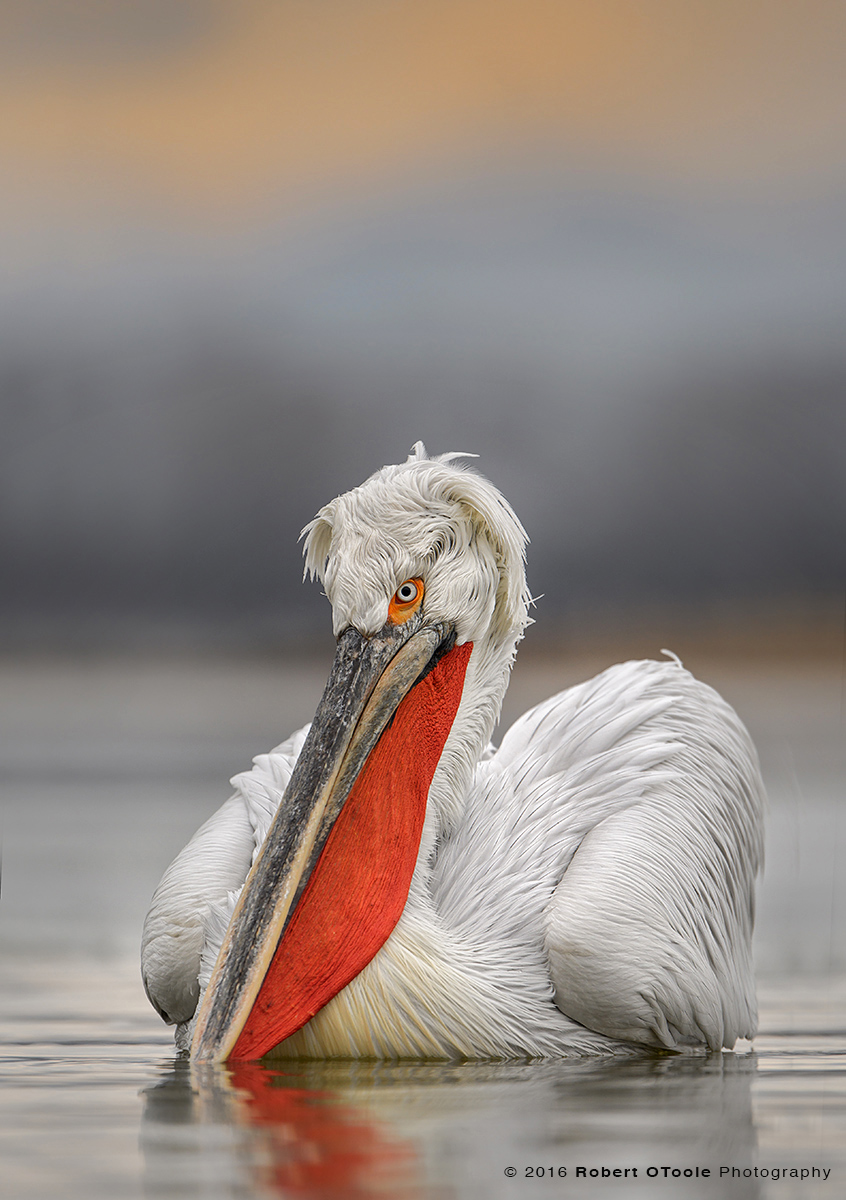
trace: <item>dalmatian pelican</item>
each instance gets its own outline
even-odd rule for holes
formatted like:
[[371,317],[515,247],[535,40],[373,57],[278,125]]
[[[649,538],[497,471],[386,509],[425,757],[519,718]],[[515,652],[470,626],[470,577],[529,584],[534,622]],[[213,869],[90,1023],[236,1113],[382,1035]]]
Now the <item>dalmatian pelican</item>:
[[387,467],[323,507],[304,531],[306,572],[320,579],[332,608],[337,653],[315,719],[234,779],[235,794],[205,823],[168,869],[153,897],[143,934],[142,967],[147,996],[166,1022],[177,1024],[176,1045],[201,1061],[305,1057],[464,1059],[566,1056],[699,1046],[715,1051],[755,1034],[756,1008],[751,955],[755,878],[761,857],[763,792],[755,750],[739,718],[714,690],[693,678],[677,660],[625,662],[534,707],[513,725],[496,749],[490,744],[518,643],[529,621],[524,528],[495,486],[450,454],[432,458],[418,442],[406,462]]

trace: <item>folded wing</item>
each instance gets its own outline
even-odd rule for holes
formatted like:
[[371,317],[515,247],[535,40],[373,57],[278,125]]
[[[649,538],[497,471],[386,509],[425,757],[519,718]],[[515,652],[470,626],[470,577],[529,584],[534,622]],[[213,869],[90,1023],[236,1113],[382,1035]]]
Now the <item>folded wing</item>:
[[546,788],[558,789],[563,801],[561,817],[580,838],[545,908],[544,933],[556,1003],[564,1014],[607,1036],[668,1049],[684,1044],[707,1044],[713,1051],[755,1034],[756,1011],[751,942],[754,913],[754,880],[762,859],[763,791],[757,757],[745,728],[725,700],[676,663],[624,663],[532,711],[505,739],[501,752],[518,774],[522,803],[531,805]]
[[193,1018],[201,991],[213,965],[236,900],[280,802],[307,733],[307,726],[269,753],[255,758],[253,770],[232,778],[235,794],[203,825],[167,869],[152,898],[142,937],[142,974],[148,998],[167,1023],[184,1025]]

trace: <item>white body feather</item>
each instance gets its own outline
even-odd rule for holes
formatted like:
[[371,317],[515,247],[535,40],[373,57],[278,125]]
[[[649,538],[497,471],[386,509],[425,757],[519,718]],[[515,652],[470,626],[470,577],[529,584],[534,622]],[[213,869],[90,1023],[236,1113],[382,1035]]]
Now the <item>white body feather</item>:
[[[407,903],[397,926],[373,960],[303,1028],[275,1049],[276,1056],[479,1057],[550,1056],[631,1050],[632,1043],[669,1049],[696,1044],[718,1049],[755,1033],[755,999],[750,947],[756,873],[760,863],[763,795],[755,751],[740,721],[724,701],[675,662],[632,662],[618,666],[531,709],[507,732],[497,753],[486,745],[500,705],[516,644],[526,623],[525,580],[503,577],[514,556],[492,539],[472,605],[463,604],[459,641],[474,640],[461,705],[430,790],[424,833]],[[156,891],[145,927],[142,958],[145,987],[163,1017],[178,1024],[177,1044],[187,1046],[200,989],[206,986],[241,886],[280,802],[304,738],[304,729],[232,781],[237,791],[173,862]],[[468,554],[460,539],[444,540],[436,496],[425,510],[430,519],[420,547],[411,533],[389,536],[367,505],[369,483],[323,510],[317,523],[336,524],[345,501],[343,536],[333,548],[323,529],[311,526],[310,565],[329,555],[324,578],[340,630],[352,623],[367,634],[383,620],[378,600],[421,569],[431,542]],[[439,583],[432,553],[427,593],[447,616],[454,599]],[[370,586],[355,569],[363,548],[374,569]],[[491,489],[486,482],[450,466],[447,472]],[[487,527],[496,514],[488,499]]]

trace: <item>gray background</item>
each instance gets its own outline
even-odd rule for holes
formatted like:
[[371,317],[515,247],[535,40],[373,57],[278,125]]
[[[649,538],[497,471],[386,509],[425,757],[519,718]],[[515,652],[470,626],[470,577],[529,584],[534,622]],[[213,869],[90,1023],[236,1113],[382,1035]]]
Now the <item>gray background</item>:
[[424,440],[431,451],[468,450],[513,503],[531,534],[530,579],[547,634],[662,610],[729,624],[784,610],[805,629],[828,620],[835,646],[842,621],[846,500],[846,141],[842,138],[844,13],[840,6],[760,4],[459,5],[451,17],[438,4],[149,4],[106,2],[71,10],[48,2],[4,5],[0,23],[5,53],[0,272],[0,639],[9,648],[177,645],[284,647],[329,625],[316,593],[301,586],[297,534],[319,505]]

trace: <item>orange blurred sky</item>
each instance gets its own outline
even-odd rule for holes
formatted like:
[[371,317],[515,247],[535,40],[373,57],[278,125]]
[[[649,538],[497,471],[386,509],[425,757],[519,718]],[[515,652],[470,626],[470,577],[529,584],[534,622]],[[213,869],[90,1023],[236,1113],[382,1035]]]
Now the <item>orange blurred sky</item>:
[[0,17],[3,69],[0,78],[0,153],[12,197],[54,206],[95,192],[117,209],[136,204],[162,209],[178,220],[241,215],[302,201],[303,195],[428,170],[434,163],[480,161],[529,148],[566,164],[575,161],[704,181],[840,178],[844,162],[846,7],[841,0],[683,0],[302,0],[153,4],[144,15],[145,0],[90,0],[70,7],[42,0],[5,4]]

